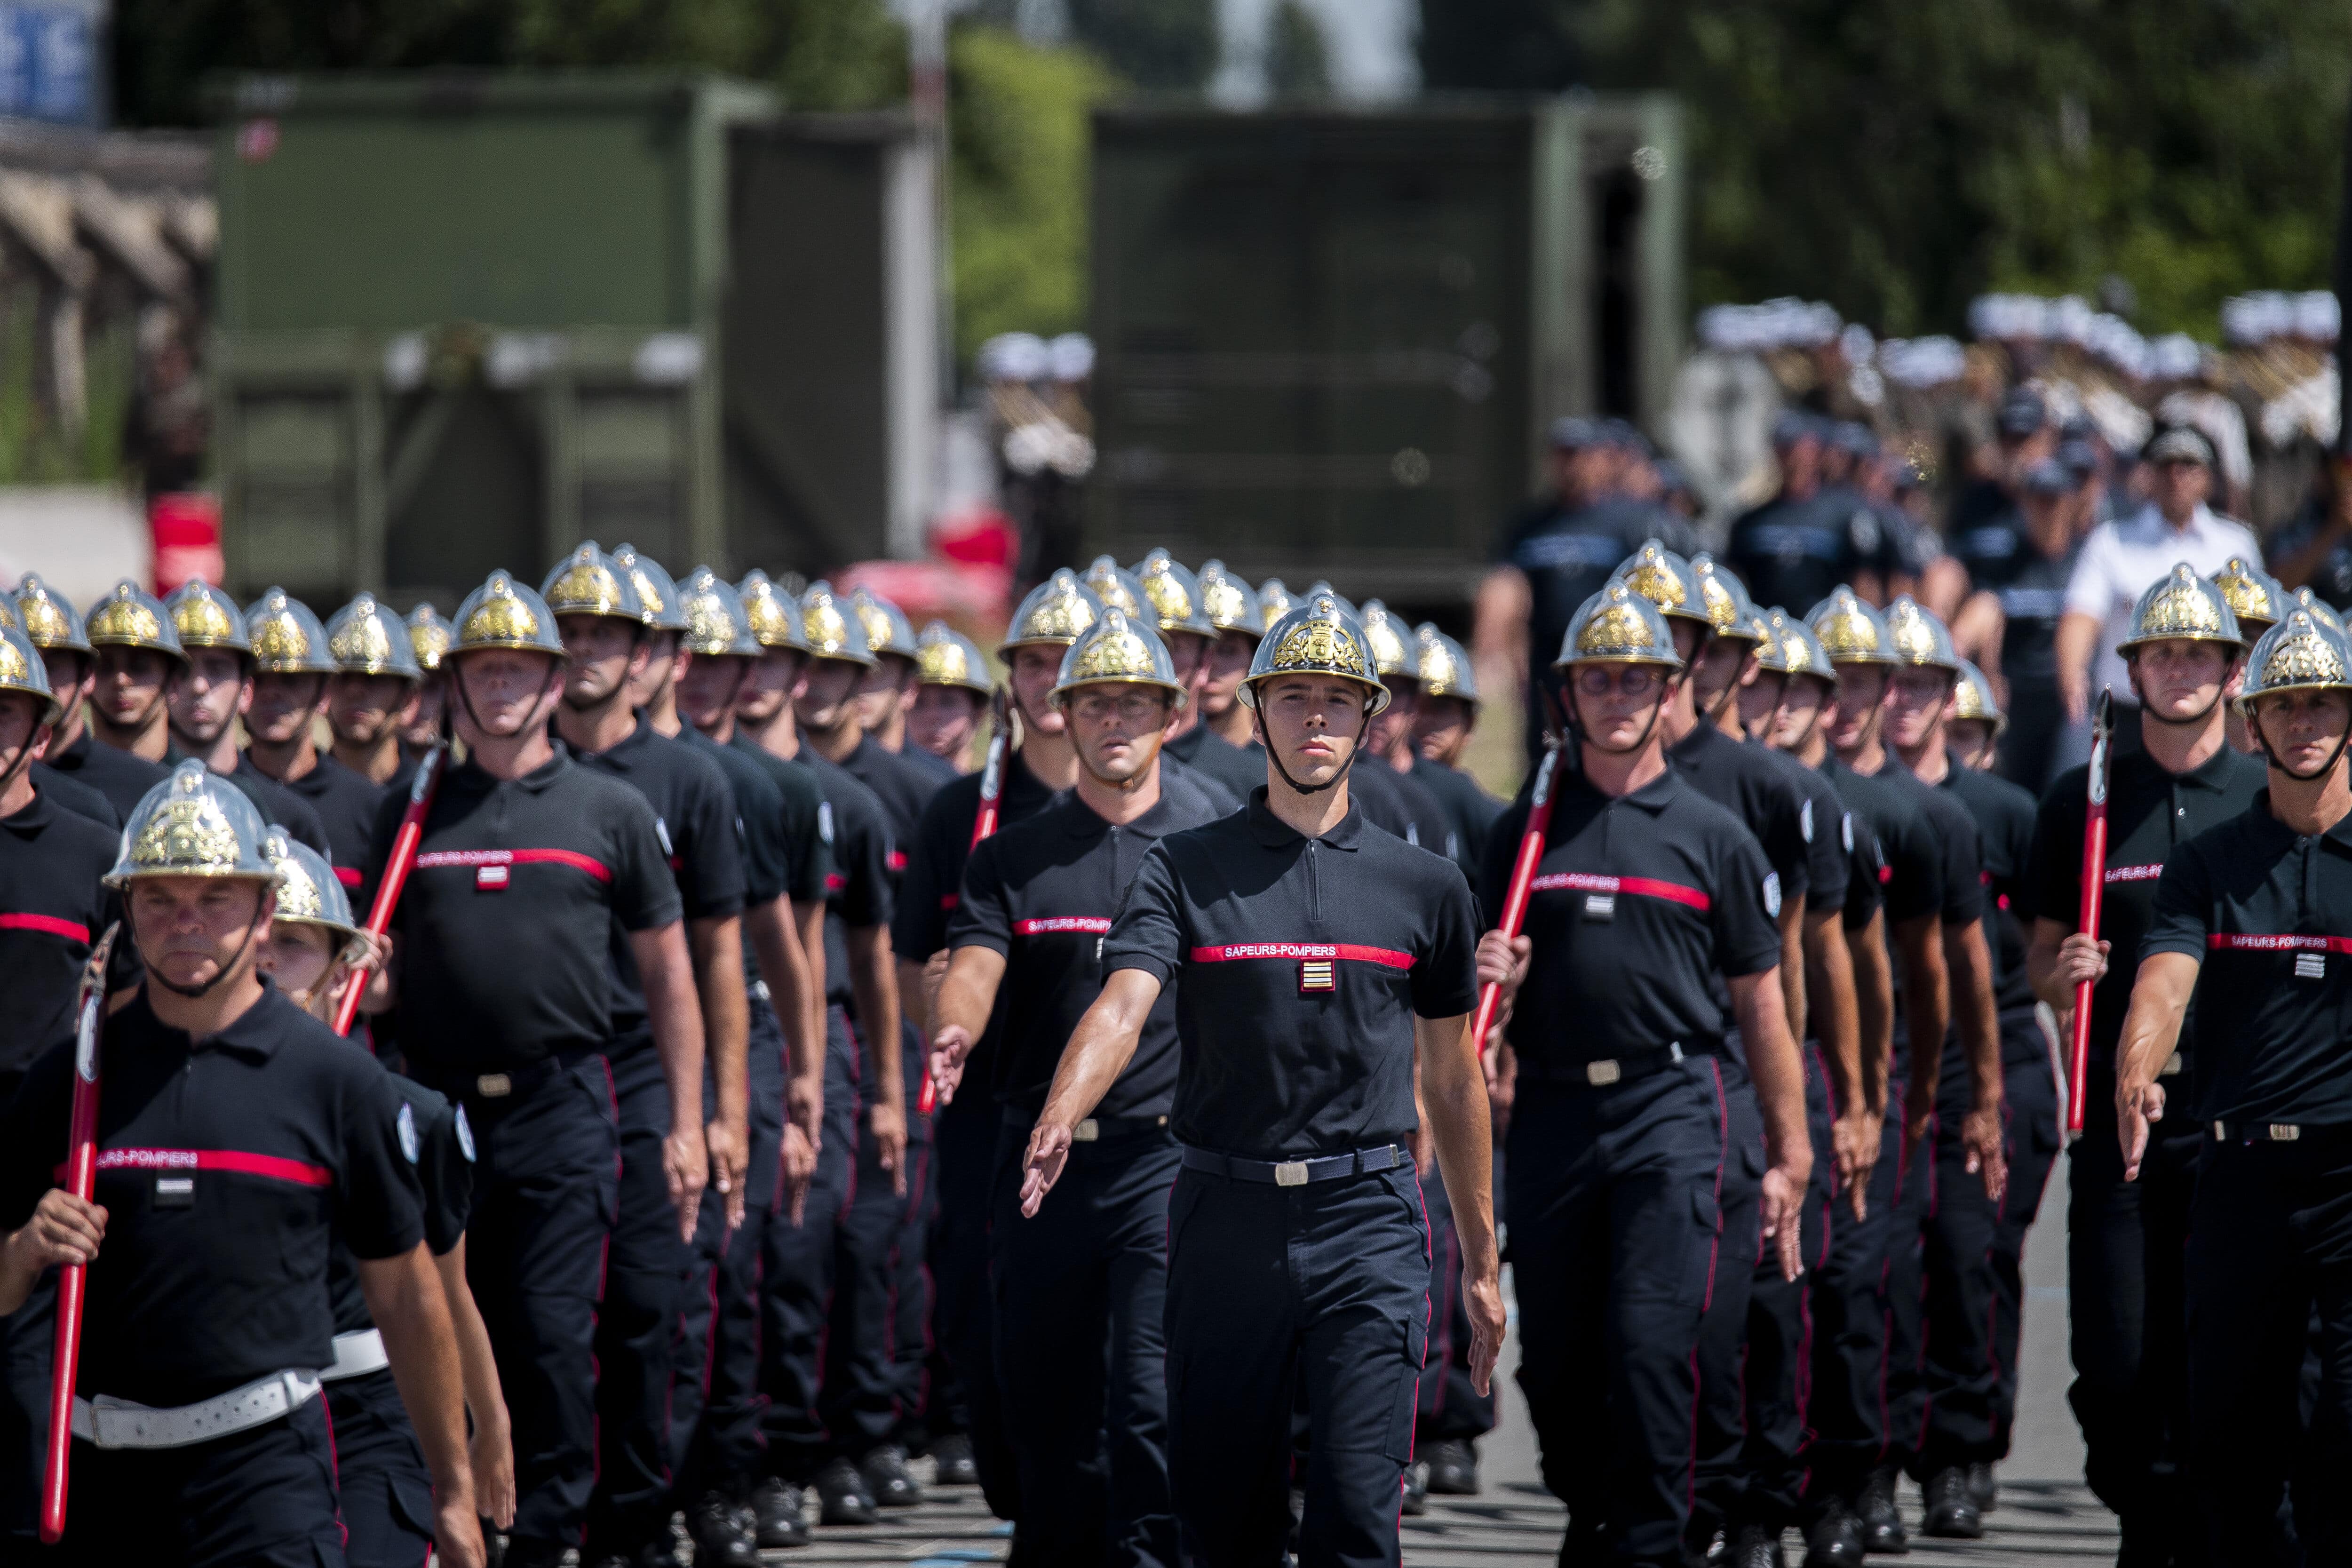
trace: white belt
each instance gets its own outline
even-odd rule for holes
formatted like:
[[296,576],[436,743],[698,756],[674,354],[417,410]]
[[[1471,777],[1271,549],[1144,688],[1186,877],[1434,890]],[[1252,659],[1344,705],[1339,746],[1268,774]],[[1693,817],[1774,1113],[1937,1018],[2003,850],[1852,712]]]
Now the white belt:
[[74,1399],[71,1425],[74,1434],[101,1448],[164,1448],[188,1446],[233,1435],[276,1420],[306,1404],[321,1391],[320,1375],[310,1370],[288,1370],[261,1378],[212,1399],[183,1407],[157,1409],[100,1394],[92,1400]]
[[321,1383],[329,1383],[349,1379],[386,1368],[389,1363],[380,1331],[372,1328],[368,1330],[339,1333],[334,1338],[335,1362],[318,1374]]

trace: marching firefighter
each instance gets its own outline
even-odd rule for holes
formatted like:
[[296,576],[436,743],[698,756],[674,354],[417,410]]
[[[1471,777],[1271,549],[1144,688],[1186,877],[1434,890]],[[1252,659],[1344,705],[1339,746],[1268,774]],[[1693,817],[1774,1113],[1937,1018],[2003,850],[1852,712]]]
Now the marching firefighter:
[[[1229,633],[1211,611],[1206,584],[1161,549],[1154,549],[1135,568],[1158,629],[1189,699],[1176,721],[1178,731],[1165,745],[1164,754],[1216,781],[1239,800],[1262,780],[1263,760],[1216,733],[1201,710],[1202,691],[1215,674],[1212,659]],[[1227,581],[1220,584],[1223,605],[1229,618],[1249,602],[1246,592]],[[1228,705],[1247,660],[1244,651],[1237,669],[1229,667],[1223,696]]]
[[103,1025],[94,1202],[53,1185],[65,1154],[76,1047],[61,1043],[39,1059],[6,1113],[0,1201],[12,1229],[0,1251],[0,1306],[14,1313],[49,1265],[89,1266],[63,1561],[314,1565],[343,1562],[330,1434],[318,1370],[334,1363],[330,1251],[346,1247],[432,1476],[432,1528],[445,1563],[476,1564],[482,1555],[455,1335],[425,1238],[418,1184],[394,1081],[377,1064],[298,1007],[257,973],[280,877],[262,852],[263,825],[243,795],[190,758],[151,794],[128,823],[109,882],[121,889],[144,983]]
[[[2352,812],[2346,750],[2352,734],[2352,643],[2299,606],[2255,644],[2239,700],[2266,763],[2266,786],[2243,812],[2174,847],[2160,875],[2116,1057],[2114,1100],[2125,1181],[2141,1175],[2156,1129],[2194,1117],[2203,1137],[2188,1226],[2188,1441],[2210,1559],[2225,1563],[2283,1556],[2278,1516],[2291,1468],[2321,1479],[2339,1473],[2352,1424],[2352,1364],[2347,1364],[2346,1237],[2336,1218],[2352,1194],[2352,1065],[2344,1053],[2344,1020],[2352,971],[2352,856],[2345,817]],[[2295,1489],[2294,1529],[2308,1561],[2340,1562],[2352,1552],[2352,1527],[2326,1481]],[[2162,1069],[2184,1044],[2192,1061],[2188,1095]],[[2316,1382],[2305,1373],[2307,1345],[2316,1349]]]
[[1133,1061],[1161,989],[1179,976],[1177,1074],[1170,1121],[1182,1164],[1169,1198],[1166,1375],[1171,1482],[1181,1554],[1214,1563],[1275,1561],[1285,1550],[1294,1392],[1303,1388],[1311,1426],[1297,1555],[1303,1565],[1401,1561],[1398,1515],[1426,1344],[1431,1264],[1410,1145],[1417,1129],[1416,1082],[1455,1207],[1477,1337],[1474,1381],[1486,1386],[1505,1328],[1490,1210],[1486,1092],[1465,1023],[1475,1003],[1475,914],[1458,869],[1370,826],[1349,799],[1347,781],[1370,721],[1386,700],[1360,623],[1319,593],[1267,629],[1243,692],[1256,712],[1269,777],[1243,811],[1163,839],[1145,853],[1100,956],[1105,985],[1071,1036],[1024,1154],[1019,1205],[1029,1224],[1070,1180],[1080,1131]]
[[[2086,1482],[2120,1520],[2125,1561],[2138,1563],[2184,1542],[2189,1561],[2202,1561],[2193,1496],[2179,1479],[2191,1469],[2185,1251],[2206,1130],[2180,1113],[2153,1124],[2135,1180],[2126,1182],[2125,1152],[2102,1109],[2115,1098],[2119,1047],[2141,948],[2155,915],[2159,876],[2182,844],[2243,816],[2264,787],[2264,766],[2231,745],[2225,713],[2241,666],[2242,631],[2226,601],[2182,582],[2177,570],[2141,595],[2122,657],[2137,702],[2137,744],[2109,747],[2104,779],[2106,837],[2099,931],[2079,931],[2090,769],[2079,766],[2055,778],[2039,808],[2029,882],[2032,931],[2028,972],[2073,1038],[2079,984],[2092,981],[2083,1133],[2069,1151],[2069,1310],[2074,1381],[2068,1398],[2084,1436]],[[2156,1080],[2170,1094],[2189,1083],[2195,1056],[2184,1034],[2181,1047],[2156,1064]]]
[[243,718],[249,739],[245,754],[257,770],[310,805],[320,822],[339,879],[346,889],[357,885],[383,788],[317,748],[314,721],[327,712],[331,683],[338,668],[326,630],[308,606],[274,586],[246,610],[246,623],[253,651],[252,695]]
[[[655,812],[641,793],[582,763],[549,737],[548,717],[565,693],[566,648],[544,599],[501,570],[461,603],[443,666],[455,727],[468,753],[440,783],[395,920],[398,1026],[410,1073],[465,1110],[478,1153],[467,1270],[495,1348],[513,1426],[519,1501],[505,1561],[517,1568],[550,1568],[580,1540],[596,1473],[596,1323],[615,1210],[621,1147],[611,1066],[621,1023],[649,1030],[660,1062],[677,1065],[662,1160],[668,1204],[690,1223],[705,1182],[701,1022],[680,897]],[[612,964],[616,940],[630,953],[643,999],[643,1021],[619,1019]],[[400,817],[395,797],[380,816],[367,891],[382,877]]]
[[324,630],[334,671],[328,680],[326,714],[333,738],[331,754],[344,767],[385,791],[403,792],[413,774],[414,763],[403,754],[402,737],[421,705],[425,674],[417,659],[413,640],[399,617],[370,595],[361,594],[330,618]]
[[197,577],[182,584],[163,602],[184,656],[163,690],[168,738],[179,753],[196,757],[248,796],[266,821],[286,825],[299,841],[333,858],[321,820],[310,805],[260,771],[236,743],[236,721],[250,711],[256,660],[243,614],[226,594]]
[[1151,1006],[1135,1055],[1090,1116],[1077,1125],[1062,1196],[1027,1224],[1018,1215],[1024,1155],[1066,1042],[1101,987],[1101,942],[1143,856],[1170,835],[1214,819],[1162,794],[1158,767],[1161,737],[1187,696],[1168,653],[1152,631],[1111,610],[1066,653],[1051,700],[1063,712],[1080,760],[1079,782],[1063,804],[977,846],[948,932],[952,959],[935,1008],[933,1070],[944,1095],[956,1092],[968,1052],[1005,1002],[993,1083],[964,1088],[998,1107],[1003,1127],[990,1199],[997,1373],[1024,1495],[1051,1501],[1026,1510],[1015,1529],[1015,1552],[1042,1563],[1176,1563],[1177,1547],[1166,1458],[1165,1296],[1168,1196],[1181,1152],[1168,1127],[1177,1074],[1177,991],[1168,986]]
[[[114,782],[114,792],[100,787],[99,778],[86,775],[90,747],[86,710],[96,682],[93,652],[79,617],[71,603],[47,587],[37,574],[28,573],[20,580],[13,600],[21,626],[38,655],[60,709],[45,756],[27,770],[38,787],[50,791],[57,805],[119,830],[125,812],[154,780],[134,788],[136,779],[148,776],[148,765],[109,749],[105,757],[128,764],[130,774]],[[128,804],[117,804],[116,795],[129,795]]]
[[914,700],[908,711],[908,736],[911,745],[950,763],[959,774],[969,771],[969,754],[979,733],[993,693],[985,657],[975,644],[940,620],[929,622],[918,637],[919,657]]
[[[1519,1378],[1536,1426],[1546,1484],[1570,1506],[1564,1559],[1607,1552],[1623,1563],[1678,1564],[1691,1492],[1702,1315],[1719,1278],[1725,1169],[1733,1157],[1723,1054],[1727,1031],[1738,1027],[1763,1121],[1768,1164],[1760,1179],[1760,1230],[1788,1279],[1801,1272],[1799,1210],[1812,1164],[1801,1070],[1780,986],[1781,884],[1740,818],[1699,793],[1666,762],[1663,717],[1685,673],[1667,624],[1650,602],[1620,578],[1583,605],[1556,660],[1569,688],[1574,771],[1559,780],[1522,938],[1489,933],[1481,945],[1480,973],[1516,994],[1508,1034],[1517,1066],[1505,1180],[1524,1342]],[[1524,802],[1505,815],[1490,842],[1481,900],[1498,909],[1528,812]]]

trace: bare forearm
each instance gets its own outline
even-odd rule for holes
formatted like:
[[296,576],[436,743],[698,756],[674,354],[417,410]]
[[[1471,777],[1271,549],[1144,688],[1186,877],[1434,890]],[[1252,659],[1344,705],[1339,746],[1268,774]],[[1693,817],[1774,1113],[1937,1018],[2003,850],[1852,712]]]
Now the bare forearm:
[[1800,1150],[1809,1165],[1811,1146],[1805,1110],[1801,1067],[1794,1042],[1789,1035],[1776,976],[1766,976],[1745,985],[1735,984],[1735,999],[1747,1047],[1749,1075],[1753,1080],[1772,1158],[1776,1163],[1794,1163]]
[[670,1096],[673,1128],[693,1127],[698,1138],[701,1126],[705,1031],[685,938],[677,926],[673,925],[650,933],[637,933],[632,940],[644,985],[648,1018]]
[[1837,1077],[1838,1103],[1848,1108],[1862,1105],[1855,977],[1852,956],[1845,942],[1841,910],[1811,915],[1806,921],[1805,955],[1812,1032],[1825,1046],[1825,1053]]
[[1856,1034],[1853,1067],[1854,1086],[1861,1104],[1877,1115],[1885,1112],[1888,1075],[1891,1068],[1895,986],[1885,938],[1884,915],[1874,915],[1859,940],[1847,944],[1854,973]]
[[717,1104],[707,1113],[735,1127],[748,1126],[748,994],[744,987],[740,920],[731,918],[707,923],[698,921],[691,942],[696,963],[698,988],[702,1011],[709,1075],[715,1087]]
[[1905,1016],[1912,1047],[1914,1078],[1923,1071],[1932,1079],[1949,1016],[1949,983],[1943,949],[1931,915],[1906,921],[1900,934],[1906,953],[1904,968]]
[[[1089,1115],[1125,1069],[1139,1044],[1140,1030],[1160,986],[1139,971],[1115,971],[1103,990],[1081,1018],[1061,1056],[1040,1121],[1071,1127]],[[1118,984],[1122,976],[1133,976],[1140,984]],[[1148,984],[1148,994],[1136,1000]]]
[[1958,1021],[1958,1031],[1969,1061],[1975,1105],[1980,1110],[2000,1105],[2003,1090],[1998,1012],[1992,994],[1990,958],[1981,922],[1971,922],[1947,937],[1947,958],[1951,969],[1955,1012]]
[[903,1111],[905,1097],[900,1046],[900,1022],[887,928],[876,927],[849,932],[852,991],[863,1033],[866,1062],[880,1102]]
[[469,1288],[465,1267],[465,1242],[461,1237],[457,1246],[434,1260],[452,1324],[465,1396],[477,1426],[506,1419],[501,1385],[486,1326]]
[[756,912],[747,921],[761,977],[769,988],[771,1006],[785,1041],[789,1061],[795,1066],[819,1049],[822,1042],[811,1040],[808,1033],[814,1013],[812,1002],[818,993],[813,985],[808,956],[803,948],[789,896],[783,896]]
[[901,955],[896,958],[895,970],[902,1017],[914,1027],[918,1035],[927,1039],[935,1032],[936,1022],[929,1004],[926,967]]
[[1416,1020],[1416,1030],[1425,1042],[1418,1058],[1421,1109],[1436,1141],[1437,1157],[1466,1268],[1482,1279],[1498,1273],[1492,1197],[1492,1132],[1487,1092],[1465,1019]]
[[988,949],[960,949],[940,987],[936,1006],[938,1029],[960,1027],[976,1043],[986,1029],[992,1015],[1003,964],[1001,961],[992,966],[980,957]]
[[2129,1006],[2117,1048],[2116,1077],[2120,1090],[2152,1084],[2177,1047],[2179,1031],[2200,968],[2197,960],[2179,953],[2158,953],[2143,962],[2135,977]]
[[467,1447],[466,1397],[456,1334],[441,1282],[423,1243],[394,1258],[360,1261],[359,1271],[369,1310],[383,1340],[386,1357],[433,1479],[436,1497],[443,1501],[472,1495],[472,1479]]

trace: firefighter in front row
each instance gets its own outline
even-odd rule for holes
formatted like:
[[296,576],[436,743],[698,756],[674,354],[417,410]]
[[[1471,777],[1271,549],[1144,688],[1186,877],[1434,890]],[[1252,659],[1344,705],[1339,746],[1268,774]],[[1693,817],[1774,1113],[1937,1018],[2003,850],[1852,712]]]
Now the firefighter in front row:
[[14,1312],[48,1266],[89,1264],[64,1562],[338,1565],[344,1562],[331,1436],[318,1371],[336,1362],[328,1261],[337,1241],[347,1249],[431,1474],[434,1537],[444,1563],[482,1562],[457,1340],[426,1238],[413,1127],[391,1077],[366,1053],[337,1037],[258,973],[281,874],[263,852],[264,825],[242,793],[191,758],[143,799],[128,824],[108,883],[121,889],[143,982],[104,1024],[95,1200],[88,1203],[52,1184],[65,1158],[76,1047],[63,1042],[40,1058],[0,1123],[1,1309]]
[[[1700,1320],[1728,1248],[1720,1209],[1731,1147],[1724,1037],[1738,1026],[1765,1128],[1760,1230],[1790,1279],[1801,1271],[1799,1215],[1812,1161],[1800,1063],[1780,987],[1781,890],[1759,843],[1737,816],[1702,795],[1666,763],[1662,719],[1685,668],[1658,609],[1623,581],[1614,581],[1579,609],[1556,665],[1566,679],[1573,739],[1561,758],[1549,832],[1519,939],[1489,932],[1480,947],[1480,980],[1504,982],[1515,999],[1507,1034],[1517,1063],[1505,1190],[1524,1342],[1519,1378],[1538,1435],[1545,1482],[1570,1510],[1563,1560],[1678,1565],[1694,1479],[1694,1417]],[[1502,817],[1489,841],[1480,894],[1486,909],[1500,909],[1530,807],[1524,799]]]
[[1090,1186],[1074,1156],[1081,1128],[1121,1083],[1164,987],[1181,976],[1171,1131],[1181,1148],[1167,1219],[1166,1388],[1170,1469],[1180,1552],[1188,1559],[1222,1563],[1277,1562],[1285,1552],[1294,1390],[1303,1388],[1312,1426],[1297,1559],[1304,1565],[1400,1562],[1399,1515],[1427,1335],[1432,1264],[1411,1143],[1425,1116],[1454,1205],[1475,1333],[1474,1382],[1486,1386],[1505,1331],[1491,1205],[1486,1092],[1466,1023],[1475,1002],[1475,913],[1460,869],[1368,824],[1349,795],[1349,767],[1385,695],[1360,622],[1318,593],[1268,627],[1245,685],[1269,773],[1244,809],[1150,847],[1103,942],[1104,988],[1073,1032],[1024,1154],[1019,1220],[1083,1195],[1053,1194],[1058,1181]]
[[[2160,876],[2116,1056],[2115,1105],[2125,1180],[2139,1176],[2155,1129],[2193,1120],[2204,1142],[2187,1226],[2188,1441],[2211,1561],[2285,1560],[2274,1537],[2291,1469],[2323,1479],[2295,1491],[2294,1529],[2309,1562],[2344,1562],[2352,1552],[2352,1517],[2331,1491],[2352,1447],[2352,1058],[2344,1048],[2352,994],[2352,643],[2306,608],[2294,607],[2252,647],[2239,702],[2267,765],[2267,784],[2246,810],[2174,847]],[[2186,1087],[2163,1068],[2182,1044],[2192,1065]],[[2316,1385],[2306,1389],[2306,1347],[2318,1356]],[[2192,1040],[2179,1038],[2193,1001]]]
[[1081,768],[1074,792],[1046,812],[988,839],[975,848],[948,932],[952,959],[938,997],[932,1071],[945,1100],[958,1091],[962,1062],[1003,999],[1003,1036],[992,1083],[967,1086],[1003,1106],[990,1227],[996,1368],[1023,1493],[1052,1503],[1025,1510],[1015,1527],[1015,1551],[1044,1563],[1175,1563],[1179,1560],[1167,1472],[1164,1312],[1168,1200],[1181,1154],[1169,1125],[1178,1072],[1177,987],[1164,987],[1149,1013],[1135,1055],[1091,1115],[1077,1124],[1061,1195],[1029,1224],[1018,1216],[1024,1155],[1066,1042],[1101,987],[1103,940],[1144,854],[1171,834],[1204,826],[1213,815],[1190,797],[1162,792],[1158,752],[1186,694],[1159,636],[1112,609],[1066,652],[1051,701],[1066,714]]

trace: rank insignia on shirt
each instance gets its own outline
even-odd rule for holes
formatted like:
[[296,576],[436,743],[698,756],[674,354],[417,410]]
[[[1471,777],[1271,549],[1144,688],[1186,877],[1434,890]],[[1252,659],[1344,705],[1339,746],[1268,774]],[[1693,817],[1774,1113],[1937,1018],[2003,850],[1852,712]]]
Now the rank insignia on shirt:
[[2301,952],[2296,955],[2294,972],[2297,978],[2316,979],[2326,978],[2326,960],[2324,954],[2313,952]]
[[505,890],[509,884],[509,867],[504,864],[484,864],[477,868],[476,884],[478,890]]
[[1334,962],[1329,960],[1307,960],[1300,963],[1300,991],[1304,993],[1334,991],[1336,987]]

